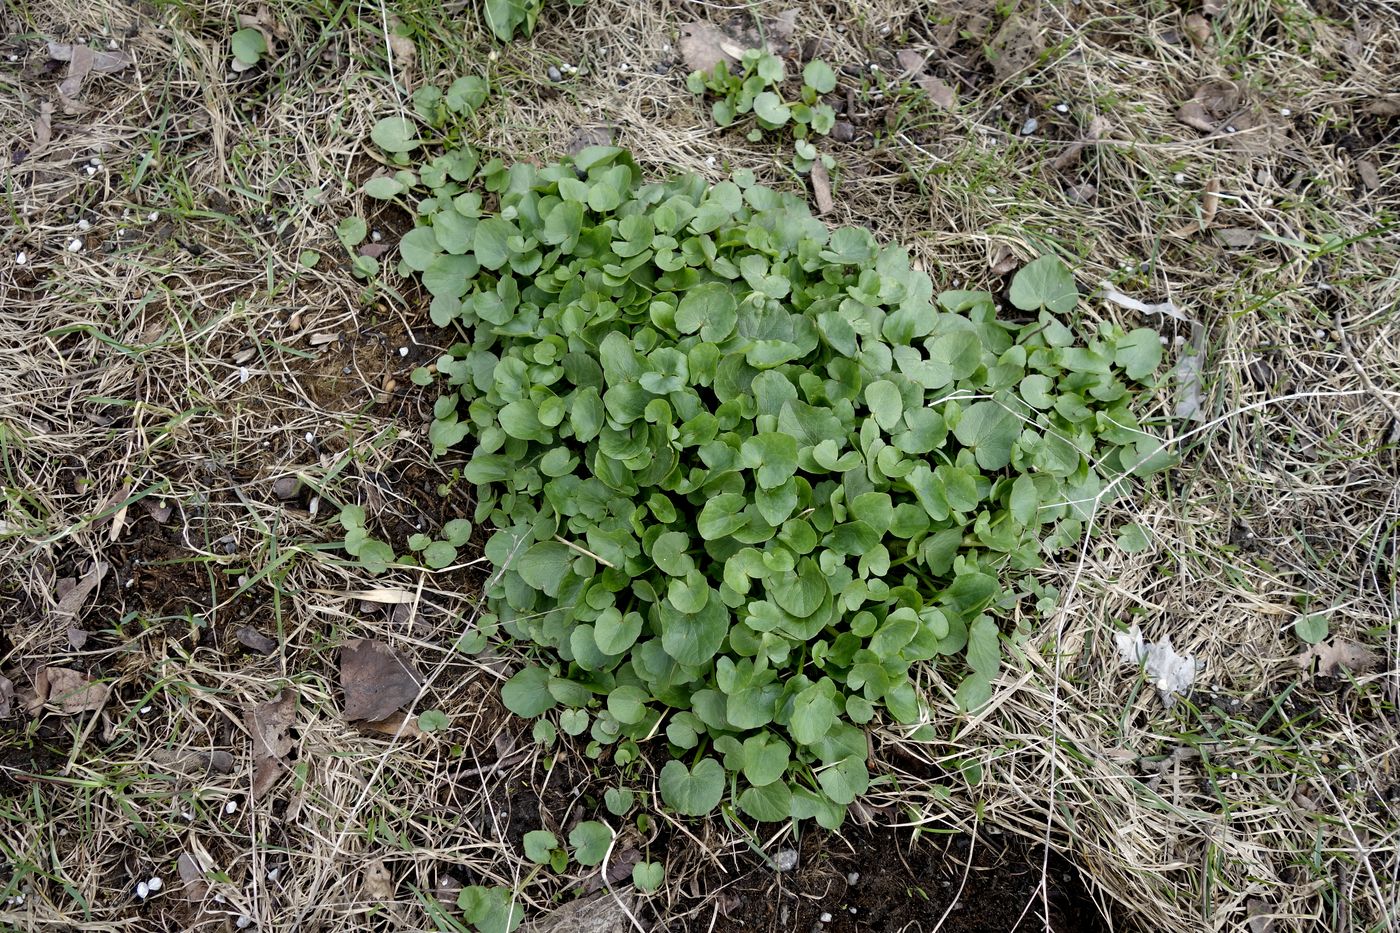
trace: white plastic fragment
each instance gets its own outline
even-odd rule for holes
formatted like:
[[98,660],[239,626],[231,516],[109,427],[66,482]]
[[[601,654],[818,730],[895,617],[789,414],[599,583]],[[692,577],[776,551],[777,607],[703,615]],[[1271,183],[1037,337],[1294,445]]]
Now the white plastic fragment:
[[21,251],[16,256],[16,264],[22,266],[28,262],[27,252]]
[[1144,666],[1146,676],[1157,689],[1164,706],[1173,706],[1176,696],[1184,694],[1192,686],[1195,676],[1204,667],[1192,655],[1179,655],[1173,647],[1169,636],[1154,643],[1146,643],[1138,626],[1134,624],[1127,632],[1115,633],[1114,638],[1121,659],[1126,663]]

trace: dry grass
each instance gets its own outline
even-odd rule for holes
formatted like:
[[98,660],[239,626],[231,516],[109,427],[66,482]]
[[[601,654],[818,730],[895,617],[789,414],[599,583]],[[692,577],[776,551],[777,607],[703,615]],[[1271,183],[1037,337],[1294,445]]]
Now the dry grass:
[[[373,291],[350,276],[333,226],[364,207],[354,191],[371,166],[366,129],[426,78],[489,70],[499,88],[481,121],[481,147],[515,158],[554,158],[582,128],[609,126],[652,173],[750,168],[777,185],[800,186],[783,147],[716,131],[684,90],[674,48],[681,23],[743,13],[738,5],[661,0],[549,6],[535,37],[492,50],[471,15],[419,0],[345,7],[280,0],[268,7],[279,53],[260,77],[231,78],[224,46],[240,7],[6,4],[0,134],[29,157],[9,171],[0,257],[0,595],[5,672],[22,692],[42,664],[88,671],[113,688],[101,714],[7,718],[0,758],[0,849],[8,866],[0,924],[28,930],[218,928],[245,914],[263,929],[409,929],[429,926],[429,905],[461,883],[514,884],[533,910],[565,890],[567,880],[533,872],[515,846],[520,831],[587,812],[604,785],[576,749],[524,754],[530,734],[493,700],[505,658],[468,659],[451,648],[475,618],[473,568],[369,578],[330,548],[338,503],[362,502],[391,539],[467,510],[449,462],[429,467],[425,399],[406,379],[437,341],[410,289]],[[1209,333],[1204,420],[1180,425],[1184,465],[1100,512],[1099,530],[1136,520],[1151,532],[1151,548],[1128,556],[1101,533],[1038,578],[1060,596],[1048,624],[1025,612],[1024,664],[1006,674],[988,711],[960,719],[936,673],[925,675],[936,740],[876,734],[884,774],[863,817],[881,823],[999,827],[1072,853],[1120,918],[1156,929],[1389,930],[1400,924],[1396,805],[1400,650],[1394,560],[1400,501],[1393,435],[1400,368],[1399,126],[1400,10],[1388,3],[1312,7],[1290,0],[1226,2],[1203,49],[1185,40],[1182,10],[1158,3],[1021,6],[1040,56],[998,78],[972,42],[944,40],[1002,22],[990,7],[863,0],[805,6],[796,31],[849,73],[856,140],[840,146],[835,222],[860,222],[908,245],[941,284],[1003,287],[990,266],[1052,247],[1075,259],[1081,281],[1175,304]],[[448,732],[395,739],[351,730],[338,716],[337,648],[354,637],[377,637],[406,652],[430,682],[414,708],[446,711]],[[717,821],[624,840],[668,861],[669,882],[646,909],[677,930],[710,922],[714,892],[691,882],[734,864],[748,844]],[[54,113],[49,145],[33,147],[34,121],[58,84],[39,40],[113,36],[136,60],[132,70],[88,80],[84,113]],[[1169,711],[1117,656],[1110,634],[1130,621],[1208,662],[1202,691]],[[299,693],[293,770],[257,801],[244,710],[290,685]],[[1373,646],[1382,660],[1359,677],[1317,678],[1299,668],[1292,624],[1302,603],[1330,610],[1333,633]],[[1212,77],[1240,78],[1252,129],[1210,138],[1175,120],[1176,107]],[[920,50],[962,93],[955,115],[896,88],[895,50]],[[96,561],[111,567],[79,622],[92,638],[76,649],[55,609],[62,577],[82,577]],[[180,853],[204,857],[218,900],[187,903],[175,882]],[[382,26],[392,13],[414,33],[419,64],[390,73]],[[1097,117],[1113,128],[1064,173],[1047,165]],[[267,658],[238,648],[237,627],[250,624],[281,642]],[[1208,186],[1220,191],[1210,231],[1170,236],[1205,211]],[[230,752],[228,772],[191,770],[186,755]],[[1106,316],[1138,324],[1130,310],[1089,301],[1081,326]],[[582,64],[585,73],[556,87],[545,73],[553,62]],[[272,484],[298,476],[308,491],[283,503]],[[1220,228],[1254,231],[1251,246],[1222,246]],[[135,882],[157,875],[168,885],[139,903]],[[751,3],[762,16],[788,4]]]

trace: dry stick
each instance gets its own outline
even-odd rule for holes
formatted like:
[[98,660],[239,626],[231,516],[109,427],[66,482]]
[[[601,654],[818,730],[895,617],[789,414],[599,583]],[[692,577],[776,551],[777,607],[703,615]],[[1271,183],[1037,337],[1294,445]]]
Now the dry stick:
[[554,540],[578,552],[587,556],[612,569],[616,569],[616,565],[580,545],[565,539],[559,535],[555,533]]

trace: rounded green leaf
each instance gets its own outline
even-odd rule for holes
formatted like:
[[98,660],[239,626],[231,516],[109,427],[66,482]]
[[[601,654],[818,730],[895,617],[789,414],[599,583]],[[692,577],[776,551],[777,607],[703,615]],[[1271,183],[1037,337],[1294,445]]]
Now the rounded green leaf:
[[256,28],[250,27],[235,31],[230,38],[230,49],[235,59],[241,64],[249,67],[257,64],[263,55],[268,51],[266,41],[261,31]]
[[592,867],[602,862],[612,843],[613,833],[604,823],[590,820],[582,822],[570,832],[569,839],[576,860],[585,867]]
[[723,794],[725,784],[724,769],[714,758],[702,758],[692,769],[677,760],[668,761],[663,767],[660,776],[660,789],[662,800],[675,811],[686,816],[700,817],[709,814],[718,804]]
[[638,890],[648,893],[654,892],[660,888],[664,880],[664,867],[661,863],[642,861],[633,866],[632,875],[633,884]]
[[1052,254],[1048,254],[1033,261],[1018,271],[1013,278],[1009,296],[1013,305],[1022,310],[1033,311],[1043,308],[1059,313],[1068,313],[1074,309],[1078,301],[1078,294],[1072,274],[1060,259]]
[[406,117],[394,116],[380,119],[371,130],[371,140],[385,152],[394,153],[408,152],[418,147],[421,141],[417,136],[417,127]]
[[545,830],[536,830],[525,833],[523,843],[526,855],[529,860],[537,864],[547,864],[550,860],[553,851],[559,847],[558,839],[552,832]]
[[823,61],[814,59],[804,67],[803,76],[803,81],[806,86],[810,87],[819,94],[825,94],[831,92],[836,87],[836,75],[832,68]]
[[513,713],[524,718],[530,718],[540,715],[553,707],[556,702],[548,688],[550,677],[548,670],[538,667],[526,667],[512,676],[502,688],[502,703]]

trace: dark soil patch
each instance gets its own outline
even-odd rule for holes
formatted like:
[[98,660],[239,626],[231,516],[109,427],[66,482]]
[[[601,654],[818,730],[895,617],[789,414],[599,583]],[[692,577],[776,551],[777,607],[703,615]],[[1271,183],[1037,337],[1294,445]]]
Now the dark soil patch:
[[841,834],[811,834],[803,840],[798,867],[780,874],[756,856],[746,859],[746,872],[728,883],[724,876],[710,875],[711,892],[722,908],[712,928],[708,914],[693,921],[690,929],[732,933],[762,933],[886,931],[960,933],[1037,933],[1046,929],[1063,933],[1096,933],[1110,929],[1076,867],[1057,854],[1049,859],[1044,901],[1041,892],[1043,851],[1039,846],[1009,835],[984,835],[975,841],[963,834],[926,834],[918,840],[900,829],[848,829]]

